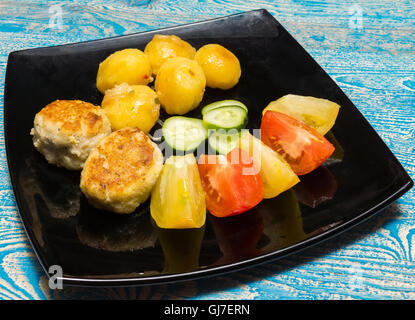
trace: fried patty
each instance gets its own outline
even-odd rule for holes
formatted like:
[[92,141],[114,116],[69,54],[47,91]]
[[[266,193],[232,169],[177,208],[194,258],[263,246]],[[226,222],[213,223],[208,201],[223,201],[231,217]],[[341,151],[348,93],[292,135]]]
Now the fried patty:
[[81,173],[81,180],[80,184],[81,190],[92,205],[97,208],[120,213],[131,213],[143,202],[147,200],[162,168],[163,164],[163,157],[159,148],[150,139],[146,134],[137,128],[132,128],[128,127],[113,132],[102,140],[91,152],[87,160]]
[[47,161],[52,164],[72,170],[80,170],[88,156],[91,149],[95,147],[101,139],[111,133],[111,125],[103,109],[90,103],[79,100],[56,100],[49,104],[36,114],[34,121],[34,126],[31,131],[33,138],[33,143],[37,150],[44,155]]

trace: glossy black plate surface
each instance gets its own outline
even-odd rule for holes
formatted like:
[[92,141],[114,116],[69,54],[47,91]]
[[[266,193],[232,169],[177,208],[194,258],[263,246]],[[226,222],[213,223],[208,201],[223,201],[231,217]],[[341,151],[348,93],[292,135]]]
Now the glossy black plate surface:
[[[5,128],[7,156],[11,179],[20,214],[28,235],[45,271],[52,265],[61,265],[65,284],[82,285],[133,285],[183,280],[235,270],[289,254],[336,234],[372,215],[392,202],[412,187],[413,183],[398,161],[354,105],[326,73],[267,11],[259,10],[208,21],[166,29],[95,41],[13,52],[9,55],[5,89]],[[79,172],[71,172],[49,165],[33,147],[30,132],[35,114],[47,104],[56,99],[78,99],[100,104],[103,96],[95,88],[95,78],[99,62],[116,50],[133,47],[143,50],[155,33],[176,34],[198,48],[207,43],[219,43],[233,51],[241,61],[242,76],[236,88],[226,91],[208,89],[200,107],[190,114],[198,117],[201,107],[212,101],[228,98],[242,100],[249,108],[249,128],[259,128],[262,110],[269,102],[289,93],[327,98],[338,103],[342,106],[336,123],[328,137],[337,147],[336,155],[321,168],[304,177],[299,185],[274,199],[264,201],[254,209],[242,215],[220,219],[208,214],[206,226],[198,230],[163,230],[155,228],[149,214],[148,203],[141,205],[134,214],[121,216],[95,210],[86,202],[79,189]]]

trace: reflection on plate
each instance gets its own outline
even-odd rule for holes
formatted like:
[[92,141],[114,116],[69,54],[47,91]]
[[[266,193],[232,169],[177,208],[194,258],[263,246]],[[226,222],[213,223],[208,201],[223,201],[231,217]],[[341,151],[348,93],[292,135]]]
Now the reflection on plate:
[[116,252],[131,251],[137,250],[145,248],[154,247],[157,238],[157,234],[152,225],[150,217],[147,214],[135,213],[128,215],[119,215],[109,212],[99,210],[92,207],[86,203],[86,199],[84,197],[81,203],[82,208],[78,217],[76,229],[79,239],[82,243],[93,248]]
[[263,233],[268,237],[268,242],[262,249],[263,251],[268,252],[286,247],[308,238],[303,229],[303,223],[300,209],[297,197],[294,191],[291,189],[281,194],[277,197],[258,206],[258,209],[262,214],[266,226]]
[[29,195],[27,199],[30,207],[35,208],[43,204],[47,207],[51,217],[60,219],[64,219],[76,215],[79,211],[80,206],[81,192],[78,185],[79,177],[76,173],[68,171],[64,169],[53,166],[47,163],[37,151],[33,150],[33,155],[25,160],[25,168],[22,172],[19,178],[23,187]]
[[223,218],[218,218],[212,215],[208,216],[212,225],[223,257],[218,260],[214,265],[220,265],[227,264],[256,256],[262,252],[257,248],[257,244],[262,235],[264,229],[264,225],[262,217],[259,211],[258,212],[255,208],[251,210],[239,215]]
[[294,188],[298,198],[301,203],[313,208],[322,203],[333,198],[335,195],[338,186],[335,177],[327,167],[322,166],[311,172],[308,174],[301,177],[301,181]]
[[343,160],[344,154],[344,149],[336,138],[332,131],[329,131],[325,136],[325,137],[335,148],[335,149],[333,153],[325,163],[325,165],[329,165],[341,162]]
[[165,261],[165,267],[164,272],[169,273],[183,273],[198,269],[200,267],[199,262],[200,249],[203,239],[205,227],[188,229],[162,229],[155,226],[164,255]]

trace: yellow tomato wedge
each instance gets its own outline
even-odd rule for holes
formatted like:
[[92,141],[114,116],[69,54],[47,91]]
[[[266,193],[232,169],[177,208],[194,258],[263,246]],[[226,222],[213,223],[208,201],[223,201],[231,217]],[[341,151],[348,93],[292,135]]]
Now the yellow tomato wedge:
[[264,115],[267,110],[280,112],[292,117],[304,123],[313,128],[324,136],[333,126],[337,117],[340,107],[338,104],[326,99],[319,98],[308,96],[304,96],[288,94],[268,104],[268,106],[264,109],[262,114]]
[[242,134],[239,142],[240,148],[248,153],[252,157],[255,164],[260,171],[264,186],[264,198],[268,199],[276,196],[292,187],[300,181],[297,175],[293,171],[287,162],[278,154],[260,140],[256,138],[248,132],[246,134]]
[[184,156],[173,156],[167,159],[155,186],[152,191],[150,207],[151,215],[159,228],[174,229],[199,228],[204,225],[206,217],[205,193],[202,187],[196,160],[193,154],[188,154]]

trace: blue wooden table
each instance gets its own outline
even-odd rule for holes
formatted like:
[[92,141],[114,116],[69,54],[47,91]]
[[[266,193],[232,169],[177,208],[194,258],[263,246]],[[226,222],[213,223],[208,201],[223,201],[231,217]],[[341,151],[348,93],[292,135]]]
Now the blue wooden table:
[[[367,118],[404,166],[414,180],[415,173],[415,1],[411,0],[394,0],[387,1],[359,0],[355,2],[335,0],[317,1],[295,0],[127,0],[19,1],[0,1],[0,100],[3,105],[4,79],[8,53],[15,50],[76,42],[137,32],[207,19],[254,9],[265,8],[274,15],[320,64],[339,85]],[[246,270],[212,278],[167,285],[149,286],[136,288],[110,289],[66,288],[62,290],[51,290],[27,239],[18,216],[9,179],[4,148],[4,133],[1,129],[0,172],[0,299],[267,299],[415,299],[415,190],[413,189],[386,210],[358,226],[319,245],[282,259]],[[0,116],[3,126],[3,107]]]

